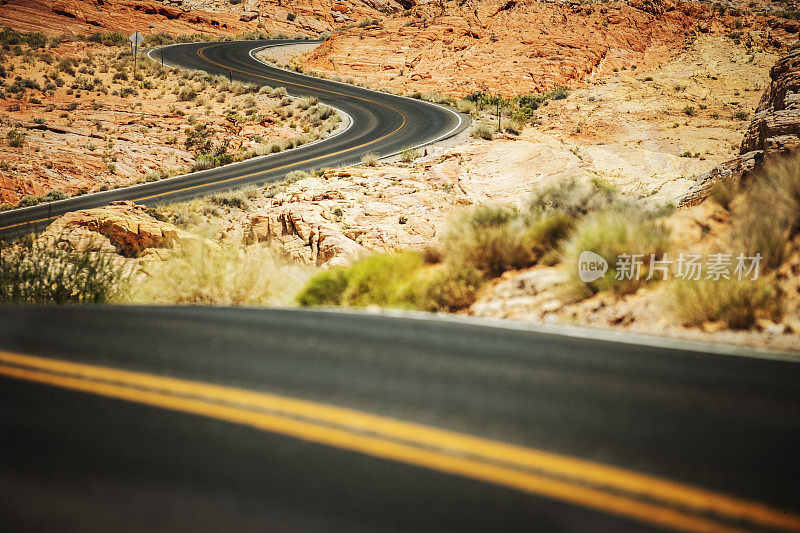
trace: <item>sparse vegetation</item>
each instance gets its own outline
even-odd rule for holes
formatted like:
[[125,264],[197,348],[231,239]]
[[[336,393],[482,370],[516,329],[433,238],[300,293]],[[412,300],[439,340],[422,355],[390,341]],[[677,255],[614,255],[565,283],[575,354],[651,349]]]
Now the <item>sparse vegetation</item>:
[[361,163],[366,166],[373,167],[376,165],[379,160],[378,155],[372,152],[365,154],[361,159]]
[[687,326],[697,326],[707,322],[723,321],[732,329],[747,329],[752,327],[759,318],[775,320],[781,315],[781,307],[774,281],[768,277],[756,280],[721,279],[717,280],[676,280],[671,283],[670,292],[672,298],[671,305],[674,314]]
[[492,140],[495,130],[495,129],[487,124],[482,122],[480,123],[476,123],[470,130],[470,137],[488,140]]
[[46,304],[81,303],[99,303],[114,299],[124,287],[127,280],[108,254],[94,252],[78,252],[64,249],[52,243],[41,242],[31,236],[22,240],[2,247],[0,251],[0,303]]
[[406,163],[410,163],[416,159],[421,155],[417,149],[409,148],[402,152],[400,157],[402,162]]
[[133,285],[121,299],[135,303],[225,305],[272,305],[290,302],[293,294],[304,284],[309,274],[306,269],[286,264],[277,259],[267,248],[253,247],[245,248],[231,244],[218,244],[200,239],[184,243],[176,255],[157,267],[146,280]]

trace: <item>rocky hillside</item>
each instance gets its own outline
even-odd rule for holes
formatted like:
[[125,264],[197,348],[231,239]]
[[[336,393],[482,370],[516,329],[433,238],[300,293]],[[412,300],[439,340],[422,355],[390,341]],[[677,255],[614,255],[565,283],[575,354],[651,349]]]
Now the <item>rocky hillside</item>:
[[[590,3],[573,0],[558,1],[510,0],[441,0],[416,2],[414,7],[397,16],[378,21],[365,21],[355,27],[340,32],[307,57],[306,66],[314,70],[333,71],[349,76],[362,77],[374,83],[399,90],[439,91],[446,94],[461,95],[480,90],[499,91],[508,95],[548,89],[556,85],[588,80],[607,73],[658,66],[681,49],[686,39],[693,34],[738,31],[743,39],[747,31],[766,27],[762,16],[695,3],[668,0]],[[795,27],[790,24],[765,30],[779,42]]]
[[800,43],[794,45],[792,50],[775,64],[770,72],[770,85],[765,91],[744,137],[739,156],[718,166],[700,177],[697,182],[681,201],[679,205],[686,206],[696,205],[706,199],[718,184],[739,181],[760,168],[765,160],[800,151]]
[[230,34],[259,30],[275,33],[321,33],[369,17],[380,17],[401,11],[404,3],[393,0],[351,0],[339,2],[324,0],[299,1],[295,0],[162,0],[116,0],[112,2],[101,0],[0,0],[0,25],[23,31],[42,31],[49,34],[62,33],[88,34],[100,31],[139,31],[144,34],[156,31],[164,31],[176,34],[203,32],[217,34]]

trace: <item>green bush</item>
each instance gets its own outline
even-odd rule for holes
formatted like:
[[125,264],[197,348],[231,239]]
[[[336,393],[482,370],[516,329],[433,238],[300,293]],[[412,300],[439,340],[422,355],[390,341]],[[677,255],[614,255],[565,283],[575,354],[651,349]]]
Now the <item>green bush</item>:
[[34,206],[39,204],[40,200],[37,196],[31,195],[25,195],[18,201],[17,207],[21,208]]
[[409,163],[416,159],[420,157],[419,151],[415,149],[410,148],[403,151],[401,155],[401,161],[405,163]]
[[61,200],[69,198],[69,195],[59,190],[51,190],[46,193],[40,197],[41,202],[49,202]]
[[336,268],[329,270],[320,272],[312,277],[303,289],[296,297],[297,303],[304,307],[317,306],[337,306],[342,304],[342,296],[347,287],[349,281],[348,276],[348,269],[342,268]]
[[431,311],[447,310],[453,311],[467,307],[474,301],[477,291],[484,282],[483,276],[477,270],[461,265],[445,264],[432,267],[426,266],[422,255],[415,252],[402,252],[389,254],[374,254],[346,268],[336,268],[321,272],[312,277],[301,292],[297,295],[296,300],[301,306],[350,306],[361,307],[370,305]]
[[41,243],[30,237],[0,249],[0,303],[48,304],[104,302],[114,299],[124,287],[127,281],[108,253],[72,252],[59,248],[51,243]]
[[16,129],[12,129],[12,130],[8,132],[6,136],[8,141],[9,146],[17,148],[21,147],[25,144],[26,140],[26,135]]
[[407,294],[411,287],[412,277],[424,264],[420,255],[412,252],[402,252],[394,254],[375,254],[351,266],[348,275],[348,284],[342,295],[343,303],[354,306],[378,305],[393,307],[408,307]]

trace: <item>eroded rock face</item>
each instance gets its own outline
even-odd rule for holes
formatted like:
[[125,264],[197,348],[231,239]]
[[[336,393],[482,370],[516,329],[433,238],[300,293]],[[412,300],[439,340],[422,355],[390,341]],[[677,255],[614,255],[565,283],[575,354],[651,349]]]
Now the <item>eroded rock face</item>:
[[777,62],[770,72],[770,85],[765,91],[744,137],[740,151],[741,156],[722,164],[700,177],[697,182],[679,202],[680,208],[695,205],[707,198],[718,184],[742,179],[760,168],[764,161],[777,156],[800,152],[800,47],[796,44],[791,51]]
[[70,212],[56,219],[46,230],[40,238],[67,245],[77,252],[90,251],[114,252],[125,257],[137,257],[147,254],[160,256],[160,252],[176,248],[183,242],[199,238],[171,224],[160,221],[147,214],[145,207],[129,202],[114,202],[109,206],[93,209]]
[[358,168],[328,171],[321,177],[307,178],[290,185],[262,207],[249,214],[242,224],[245,240],[267,242],[277,250],[295,260],[322,267],[345,265],[372,251],[383,252],[398,249],[422,249],[435,241],[440,230],[444,227],[459,203],[459,196],[453,193],[453,176],[443,176],[422,165],[418,168],[400,168],[385,167],[370,169]]
[[365,78],[374,84],[404,91],[435,91],[456,96],[482,90],[512,95],[590,79],[622,69],[641,68],[658,64],[681,47],[686,36],[696,31],[721,32],[741,18],[723,15],[700,4],[667,1],[637,0],[596,4],[568,1],[475,0],[467,4],[459,0],[440,0],[435,2],[418,2],[412,11],[400,17],[385,18],[380,25],[366,25],[340,31],[307,57],[306,66],[312,69]]
[[754,151],[762,151],[766,156],[770,156],[800,149],[800,48],[794,50],[780,60],[772,69],[770,73],[771,84],[765,92],[745,135],[741,149],[742,154]]

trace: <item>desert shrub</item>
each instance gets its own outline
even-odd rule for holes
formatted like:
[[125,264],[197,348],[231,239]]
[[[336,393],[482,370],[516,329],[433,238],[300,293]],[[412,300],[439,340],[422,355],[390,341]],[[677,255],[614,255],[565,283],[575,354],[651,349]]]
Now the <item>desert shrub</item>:
[[61,200],[69,198],[68,194],[62,191],[58,190],[50,190],[40,197],[41,202],[49,202]]
[[285,177],[285,182],[291,183],[310,177],[310,176],[307,172],[300,170],[295,170],[288,173]]
[[188,87],[185,87],[180,90],[178,97],[179,101],[190,101],[194,100],[197,96],[197,92],[193,89]]
[[722,279],[718,280],[675,280],[670,284],[671,306],[672,313],[686,326],[695,326],[711,321],[724,321],[732,329],[746,329],[752,327],[759,318],[777,320],[781,313],[781,307],[774,281],[767,277],[755,280]]
[[126,279],[109,254],[93,252],[77,252],[65,250],[50,243],[43,243],[31,238],[27,238],[2,248],[0,252],[0,303],[11,303],[43,304],[104,302],[113,299],[124,287]]
[[520,268],[532,264],[533,258],[526,239],[526,227],[522,216],[516,211],[510,208],[482,207],[467,213],[456,219],[442,237],[442,242],[447,260],[462,265],[468,265],[488,277],[495,277],[510,269]]
[[424,264],[421,256],[413,252],[402,252],[393,254],[376,254],[356,263],[350,267],[348,274],[348,284],[342,294],[343,303],[354,306],[376,305],[396,307],[410,307],[407,296],[412,286],[413,276]]
[[361,163],[367,166],[371,167],[376,165],[379,160],[378,155],[373,152],[369,152],[361,158]]
[[695,107],[690,105],[684,106],[683,113],[691,117],[696,116],[697,112]]
[[305,269],[285,264],[279,260],[268,249],[257,247],[244,248],[240,246],[225,244],[219,245],[199,239],[194,241],[185,241],[177,254],[153,270],[147,279],[132,286],[123,299],[132,303],[227,305],[276,305],[290,302],[292,294],[304,285],[309,273]]
[[[625,209],[617,208],[592,213],[582,218],[577,224],[563,248],[562,258],[570,275],[568,287],[576,297],[586,296],[605,290],[612,290],[619,293],[635,292],[645,281],[650,254],[654,254],[660,260],[670,247],[669,231],[662,221],[647,217],[644,213],[632,208]],[[608,271],[599,279],[586,284],[578,277],[578,261],[580,254],[585,251],[595,252],[608,262]],[[617,279],[617,259],[624,254],[641,254],[643,263],[637,279]]]
[[524,127],[522,123],[516,120],[510,119],[506,119],[502,121],[502,126],[503,130],[510,133],[514,135],[519,135],[522,131]]
[[714,187],[710,198],[716,203],[727,210],[730,210],[733,200],[739,196],[743,191],[741,184],[737,181],[732,182],[722,183]]
[[272,89],[269,94],[270,97],[275,98],[283,97],[287,95],[287,90],[283,87],[277,87],[273,89]]
[[605,210],[612,208],[622,208],[629,205],[622,200],[616,190],[601,180],[579,181],[575,179],[567,179],[545,187],[537,191],[529,204],[530,211],[535,214],[550,213],[562,213],[572,218],[580,217],[594,211]]
[[401,154],[400,158],[402,162],[409,163],[416,159],[420,157],[419,151],[415,149],[411,148],[404,150]]
[[483,123],[476,123],[470,130],[470,136],[474,138],[478,138],[487,140],[491,140],[493,137],[495,129],[487,124]]
[[475,103],[471,101],[464,99],[459,99],[456,103],[456,107],[459,112],[472,115],[477,113],[477,108]]
[[749,116],[748,112],[741,110],[739,110],[734,113],[734,118],[735,118],[742,121],[747,120]]
[[36,196],[32,195],[24,195],[18,202],[17,207],[20,208],[29,207],[37,205],[40,203],[40,199]]
[[289,13],[287,13],[287,21],[293,22],[296,18],[296,14],[291,12]]
[[212,154],[204,153],[196,155],[195,160],[192,164],[191,169],[194,172],[211,169],[216,167],[216,159]]
[[100,43],[107,46],[121,46],[129,44],[128,37],[126,34],[119,32],[98,32],[90,35],[87,40],[91,42]]
[[428,311],[445,311],[452,312],[467,308],[475,301],[478,291],[485,281],[481,273],[467,265],[445,264],[426,271],[417,279],[412,287],[410,299],[417,309]]
[[17,148],[21,147],[25,144],[26,140],[26,135],[16,129],[12,129],[6,135],[9,146]]
[[301,291],[296,297],[297,303],[304,307],[317,306],[337,306],[342,304],[342,296],[348,284],[348,269],[344,268],[336,268],[320,272],[312,277]]
[[249,204],[246,191],[238,190],[240,191],[229,191],[222,193],[218,193],[210,196],[209,201],[216,205],[224,207],[229,207],[241,210],[245,210],[249,209]]
[[760,253],[766,266],[775,268],[780,265],[792,250],[792,238],[800,232],[800,155],[793,158],[775,161],[766,165],[759,173],[751,178],[748,189],[741,198],[733,201],[733,216],[732,247],[750,256]]

